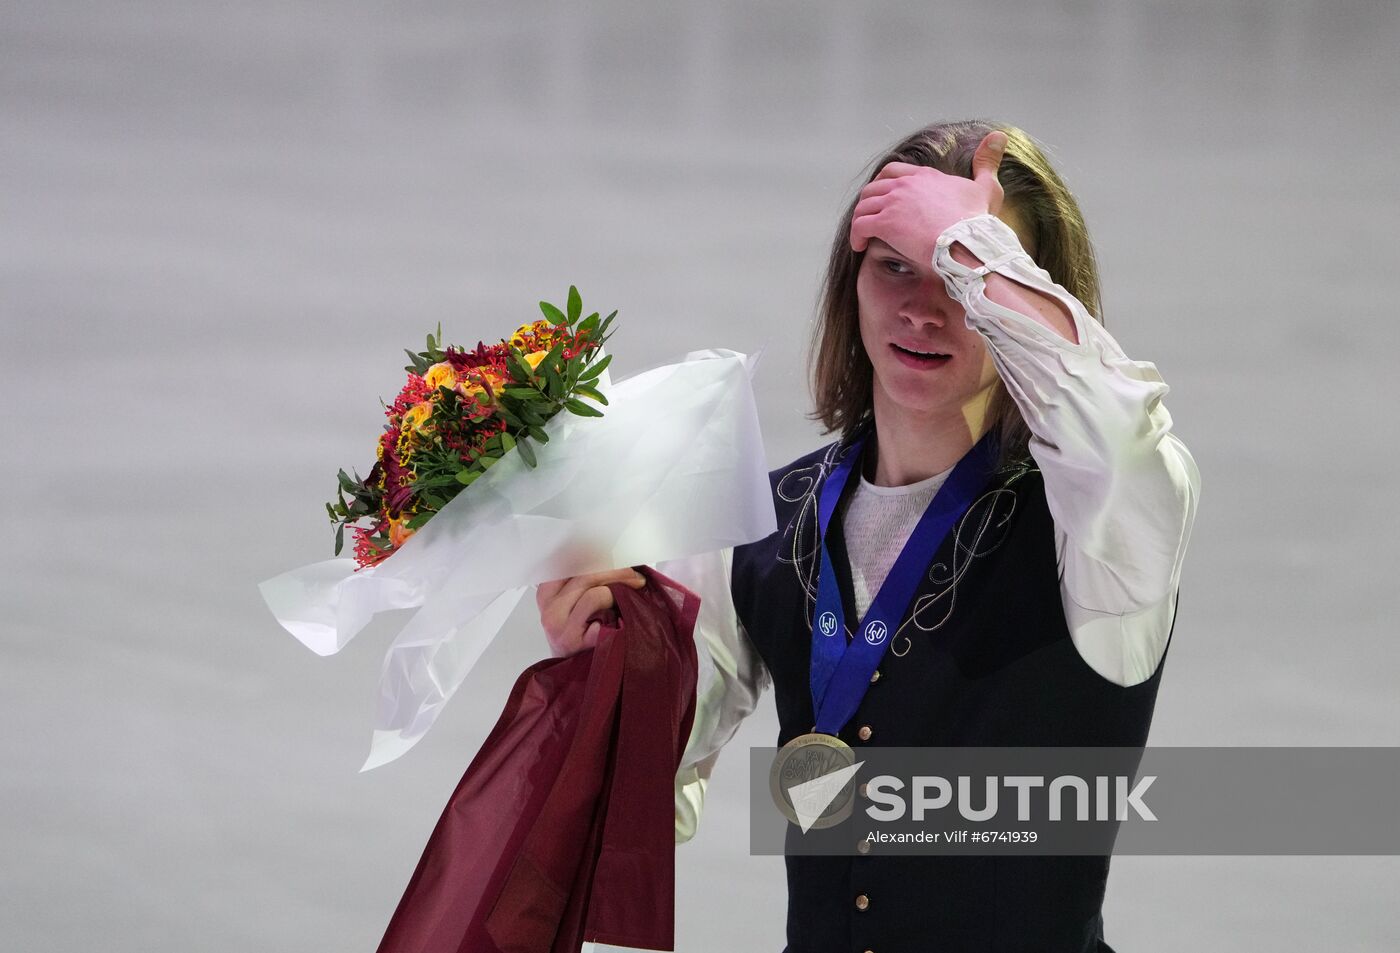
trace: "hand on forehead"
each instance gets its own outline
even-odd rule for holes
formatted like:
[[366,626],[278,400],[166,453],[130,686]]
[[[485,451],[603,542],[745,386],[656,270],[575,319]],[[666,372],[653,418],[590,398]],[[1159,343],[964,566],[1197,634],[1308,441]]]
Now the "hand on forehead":
[[853,213],[849,242],[854,252],[864,252],[872,239],[879,239],[899,253],[915,261],[931,261],[934,243],[943,230],[960,220],[982,214],[1000,213],[1004,194],[996,175],[1008,140],[1004,132],[994,131],[983,138],[972,159],[972,178],[950,175],[926,166],[902,162],[890,162],[862,189]]

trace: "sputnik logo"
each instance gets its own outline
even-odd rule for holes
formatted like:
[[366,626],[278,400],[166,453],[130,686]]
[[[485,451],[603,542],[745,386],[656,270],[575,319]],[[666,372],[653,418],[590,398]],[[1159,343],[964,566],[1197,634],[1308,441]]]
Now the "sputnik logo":
[[804,835],[823,814],[831,803],[849,783],[864,762],[857,762],[811,780],[794,785],[787,789],[788,796]]
[[865,762],[855,763],[855,752],[835,736],[814,732],[793,739],[776,753],[769,775],[770,794],[779,811],[791,822],[800,826],[804,834],[813,828],[828,828],[840,823],[851,814],[854,805],[855,773]]

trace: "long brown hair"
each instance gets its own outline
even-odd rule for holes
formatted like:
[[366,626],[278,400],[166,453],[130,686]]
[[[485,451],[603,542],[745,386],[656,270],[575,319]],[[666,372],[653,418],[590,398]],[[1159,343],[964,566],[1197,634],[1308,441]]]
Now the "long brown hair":
[[[983,138],[995,129],[1004,132],[1009,139],[997,173],[1004,192],[1003,208],[1014,208],[1026,225],[1035,261],[1102,323],[1098,268],[1081,209],[1034,139],[1016,127],[989,119],[934,123],[909,135],[868,165],[862,186],[872,180],[887,163],[895,161],[931,167],[945,173],[970,178],[972,157]],[[873,368],[861,342],[856,283],[863,256],[851,250],[848,239],[857,197],[853,196],[835,231],[808,357],[815,408],[808,416],[823,423],[825,433],[840,431],[843,442],[850,439],[873,420]],[[1029,427],[999,378],[990,407],[993,429],[998,432],[1001,468],[1028,459]]]

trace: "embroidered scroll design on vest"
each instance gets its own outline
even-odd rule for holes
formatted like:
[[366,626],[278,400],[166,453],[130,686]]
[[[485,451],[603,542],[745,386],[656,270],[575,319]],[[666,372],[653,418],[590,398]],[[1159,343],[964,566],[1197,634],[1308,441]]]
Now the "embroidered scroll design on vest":
[[777,496],[785,502],[798,504],[796,510],[784,529],[777,556],[779,561],[793,566],[805,597],[806,626],[810,629],[818,590],[820,542],[818,507],[820,491],[827,477],[840,463],[849,447],[838,442],[829,446],[818,460],[806,466],[793,469],[781,477],[776,488]]
[[[1006,530],[1016,509],[1017,492],[1012,486],[1037,468],[1028,461],[1020,461],[998,471],[1005,476],[1001,485],[977,497],[954,526],[953,566],[938,560],[929,567],[927,580],[938,588],[918,598],[908,620],[897,630],[888,651],[902,658],[914,645],[905,631],[911,623],[924,632],[936,631],[951,617],[959,583],[977,558],[994,552],[1006,540]],[[837,442],[828,447],[819,459],[809,465],[791,470],[780,478],[775,491],[781,500],[798,505],[784,529],[777,556],[780,562],[792,565],[804,595],[806,627],[812,626],[818,587],[820,543],[818,505],[821,488],[831,471],[839,465],[847,449]],[[941,617],[933,620],[933,612],[946,599],[947,606]]]
[[[1035,468],[1022,462],[1002,471],[1006,475],[1001,486],[990,490],[975,499],[953,528],[952,567],[940,560],[929,566],[926,579],[937,588],[917,598],[908,618],[897,630],[888,652],[902,658],[913,648],[913,640],[904,632],[911,624],[921,632],[930,633],[942,627],[951,618],[956,602],[958,586],[977,558],[995,552],[1007,538],[1009,525],[1017,507],[1018,493],[1012,486]],[[940,617],[934,618],[938,605],[947,601]]]

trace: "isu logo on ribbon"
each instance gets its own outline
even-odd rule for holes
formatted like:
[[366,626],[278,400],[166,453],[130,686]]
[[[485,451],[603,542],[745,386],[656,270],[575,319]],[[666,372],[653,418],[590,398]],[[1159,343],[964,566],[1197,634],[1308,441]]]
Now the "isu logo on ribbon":
[[837,620],[833,612],[827,611],[822,613],[819,619],[819,625],[821,633],[827,637],[833,636],[837,630]]
[[865,633],[865,638],[868,643],[872,645],[879,645],[884,641],[887,635],[887,628],[884,622],[878,619],[872,621],[866,626]]

